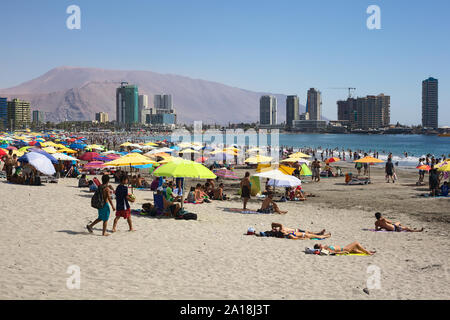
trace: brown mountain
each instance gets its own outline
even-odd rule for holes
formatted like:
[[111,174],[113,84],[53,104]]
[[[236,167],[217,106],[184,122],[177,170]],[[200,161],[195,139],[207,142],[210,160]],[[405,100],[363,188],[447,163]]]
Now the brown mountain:
[[[256,122],[259,118],[259,100],[260,96],[267,93],[250,91],[214,82],[190,78],[178,75],[162,74],[149,71],[127,71],[74,67],[58,67],[37,78],[8,89],[0,89],[0,95],[10,98],[18,98],[30,101],[33,109],[47,112],[47,119],[56,122],[66,120],[89,120],[94,119],[95,113],[100,111],[107,112],[111,120],[115,120],[115,91],[122,81],[138,85],[139,93],[148,95],[151,106],[154,94],[165,93],[172,94],[179,121],[183,123],[201,120],[207,123],[248,122]],[[285,95],[275,94],[278,99],[278,122],[285,121]],[[301,112],[304,112],[304,106],[300,106]]]

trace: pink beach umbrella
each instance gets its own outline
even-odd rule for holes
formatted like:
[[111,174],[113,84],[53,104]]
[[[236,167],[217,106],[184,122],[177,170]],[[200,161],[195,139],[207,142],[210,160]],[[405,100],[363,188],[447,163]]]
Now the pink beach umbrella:
[[93,158],[99,157],[99,154],[95,152],[87,152],[85,153],[81,156],[79,158],[80,160],[87,161],[92,161],[95,159]]
[[93,161],[83,166],[85,167],[82,168],[87,169],[97,169],[102,168],[104,167],[104,163],[100,161]]
[[239,179],[239,177],[235,175],[235,173],[234,172],[227,169],[217,169],[219,170],[214,170],[214,174],[219,177],[229,179]]
[[8,150],[17,150],[17,148],[13,146],[9,146],[5,149]]

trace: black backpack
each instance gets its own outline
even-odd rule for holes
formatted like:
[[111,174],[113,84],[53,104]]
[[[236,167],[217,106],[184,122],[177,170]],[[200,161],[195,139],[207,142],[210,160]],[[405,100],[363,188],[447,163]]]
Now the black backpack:
[[97,190],[95,192],[91,199],[91,207],[98,209],[100,209],[104,207],[106,203],[106,201],[103,196],[103,187],[101,186],[99,186]]

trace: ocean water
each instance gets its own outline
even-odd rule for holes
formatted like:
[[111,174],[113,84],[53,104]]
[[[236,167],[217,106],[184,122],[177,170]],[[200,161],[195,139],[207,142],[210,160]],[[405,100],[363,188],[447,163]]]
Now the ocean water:
[[[381,159],[384,159],[391,152],[394,156],[394,161],[399,161],[399,165],[407,165],[405,166],[417,165],[419,157],[429,154],[431,154],[439,158],[443,155],[449,156],[450,152],[450,137],[441,137],[429,135],[378,135],[356,134],[279,134],[279,146],[290,146],[296,148],[338,149],[338,151],[351,149],[353,151],[361,150],[365,152],[379,152]],[[170,140],[170,136],[152,136],[145,139],[149,141],[154,141],[164,139]],[[408,157],[404,158],[404,152],[408,152]]]

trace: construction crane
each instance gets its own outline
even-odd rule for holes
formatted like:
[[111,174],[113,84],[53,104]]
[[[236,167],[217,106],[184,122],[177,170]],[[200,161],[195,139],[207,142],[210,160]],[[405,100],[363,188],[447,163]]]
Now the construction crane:
[[352,92],[350,91],[355,90],[356,90],[356,88],[350,87],[335,87],[331,88],[327,88],[330,89],[337,89],[341,90],[344,89],[348,90],[348,98],[351,98],[352,96]]

